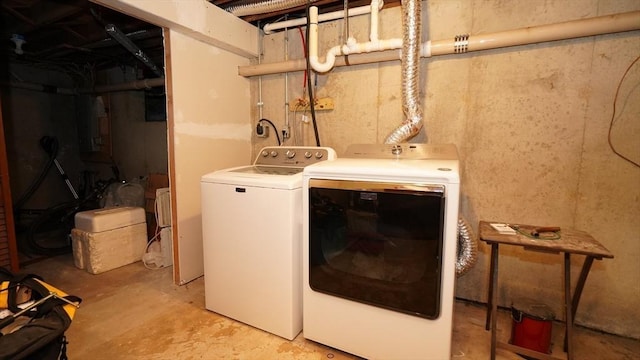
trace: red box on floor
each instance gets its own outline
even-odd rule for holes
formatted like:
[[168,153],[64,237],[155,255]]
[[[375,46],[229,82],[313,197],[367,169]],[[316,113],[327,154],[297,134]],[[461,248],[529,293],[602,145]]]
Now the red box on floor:
[[512,327],[510,343],[514,345],[547,354],[551,353],[551,342],[552,322],[555,316],[552,310],[546,305],[540,302],[530,299],[521,298],[514,301],[512,305]]

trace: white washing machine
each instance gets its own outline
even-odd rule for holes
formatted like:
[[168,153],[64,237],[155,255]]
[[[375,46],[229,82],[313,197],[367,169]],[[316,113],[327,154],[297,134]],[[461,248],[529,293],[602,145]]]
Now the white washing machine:
[[305,166],[335,158],[335,150],[324,147],[268,147],[261,150],[253,165],[222,170],[205,175],[201,180],[205,294],[205,304],[207,309],[290,340],[294,339],[302,329],[302,295],[301,290],[302,254],[302,171]]
[[458,209],[460,186],[457,151],[454,145],[401,144],[397,145],[362,145],[350,147],[344,157],[306,167],[303,174],[303,231],[305,239],[303,249],[303,322],[305,338],[369,359],[450,359],[452,334]]

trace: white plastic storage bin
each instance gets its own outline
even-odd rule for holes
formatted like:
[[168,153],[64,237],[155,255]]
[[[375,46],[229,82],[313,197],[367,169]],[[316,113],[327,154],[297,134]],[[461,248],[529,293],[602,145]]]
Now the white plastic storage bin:
[[98,274],[110,270],[141,260],[145,250],[147,241],[147,234],[145,212],[142,207],[114,207],[81,212],[75,214],[75,227],[72,231],[72,243],[75,266],[84,269],[93,274]]

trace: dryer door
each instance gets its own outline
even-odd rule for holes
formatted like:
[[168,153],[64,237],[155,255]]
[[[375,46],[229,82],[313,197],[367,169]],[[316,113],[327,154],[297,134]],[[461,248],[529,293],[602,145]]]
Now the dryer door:
[[445,204],[445,186],[428,184],[405,184],[339,180],[310,179],[309,187],[309,285],[315,291],[434,320],[440,315],[443,237]]

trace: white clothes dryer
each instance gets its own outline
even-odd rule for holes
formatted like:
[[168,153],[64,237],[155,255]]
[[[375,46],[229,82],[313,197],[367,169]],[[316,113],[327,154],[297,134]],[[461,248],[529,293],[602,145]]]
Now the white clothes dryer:
[[303,295],[304,309],[303,314],[304,337],[368,359],[426,359],[443,360],[451,357],[458,208],[460,184],[457,151],[454,145],[401,144],[397,145],[362,145],[350,147],[344,157],[306,167],[303,173]]
[[302,253],[302,171],[305,166],[315,163],[336,158],[335,150],[324,147],[266,147],[260,151],[253,165],[227,169],[204,175],[201,180],[205,294],[205,305],[207,309],[290,340],[300,333],[302,326],[302,295],[301,291]]

